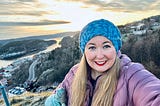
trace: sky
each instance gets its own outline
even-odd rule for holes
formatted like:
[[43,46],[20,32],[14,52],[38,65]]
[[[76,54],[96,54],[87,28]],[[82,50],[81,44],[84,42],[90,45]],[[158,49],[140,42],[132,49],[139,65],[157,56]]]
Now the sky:
[[25,36],[34,36],[51,34],[63,32],[74,31],[79,31],[89,22],[94,20],[103,18],[109,20],[115,24],[116,25],[123,25],[134,21],[138,21],[140,20],[151,16],[160,15],[160,0],[0,0],[0,40],[4,39],[24,37]]

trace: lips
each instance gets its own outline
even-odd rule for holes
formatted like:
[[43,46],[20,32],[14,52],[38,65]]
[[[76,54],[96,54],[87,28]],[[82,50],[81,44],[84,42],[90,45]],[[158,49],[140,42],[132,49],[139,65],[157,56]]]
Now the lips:
[[95,61],[95,63],[99,66],[104,66],[102,65],[106,64],[107,61]]

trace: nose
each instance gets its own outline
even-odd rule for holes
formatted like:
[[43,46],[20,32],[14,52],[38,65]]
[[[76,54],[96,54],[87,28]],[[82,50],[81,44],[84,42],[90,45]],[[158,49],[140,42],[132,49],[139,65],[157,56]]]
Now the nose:
[[99,48],[98,50],[97,48],[96,56],[98,59],[102,59],[104,57],[103,50]]

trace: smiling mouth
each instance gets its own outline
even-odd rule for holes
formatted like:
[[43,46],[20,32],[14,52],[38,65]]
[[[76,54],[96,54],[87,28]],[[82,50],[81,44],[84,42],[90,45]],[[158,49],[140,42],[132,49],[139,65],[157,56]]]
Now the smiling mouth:
[[98,61],[94,62],[99,66],[104,66],[102,65],[106,64],[107,61],[97,62]]

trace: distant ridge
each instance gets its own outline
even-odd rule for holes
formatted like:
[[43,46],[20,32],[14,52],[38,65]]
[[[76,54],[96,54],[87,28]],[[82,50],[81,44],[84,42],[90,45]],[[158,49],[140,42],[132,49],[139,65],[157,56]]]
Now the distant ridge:
[[75,32],[65,32],[53,34],[44,35],[34,36],[25,37],[19,38],[8,39],[0,40],[0,44],[1,46],[9,42],[14,41],[26,40],[35,39],[39,39],[44,40],[56,38],[68,36],[73,36],[74,35],[79,31]]
[[124,25],[118,25],[120,26],[124,26],[136,23],[141,22],[147,19],[157,19],[158,18],[159,20],[160,16],[160,15],[154,15],[156,16],[152,16],[144,18],[140,20],[135,21],[127,23]]

